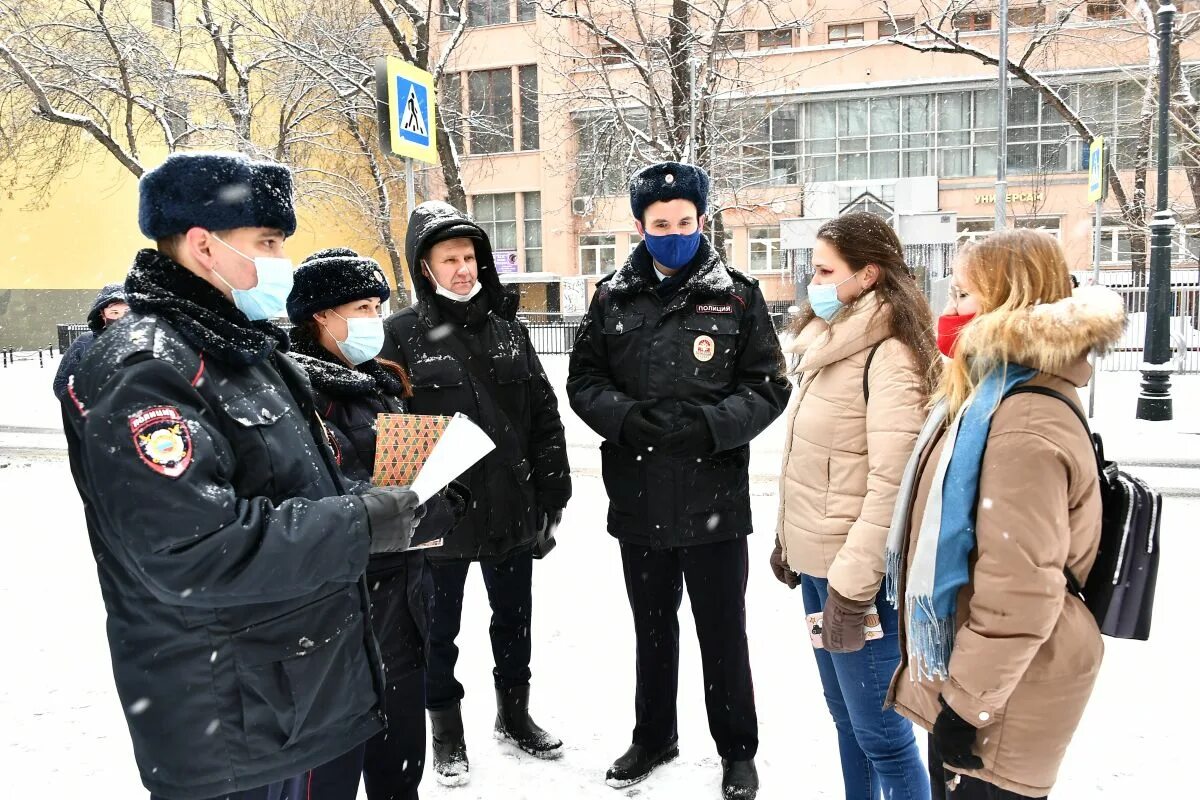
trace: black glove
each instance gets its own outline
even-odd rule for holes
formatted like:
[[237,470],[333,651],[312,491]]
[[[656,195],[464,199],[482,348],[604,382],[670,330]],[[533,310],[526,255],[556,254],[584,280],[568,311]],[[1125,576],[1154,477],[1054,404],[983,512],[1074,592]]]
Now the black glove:
[[798,574],[792,571],[788,565],[783,561],[782,548],[778,540],[776,540],[775,546],[770,557],[770,562],[771,568],[776,578],[790,589],[795,589],[800,583],[800,578]]
[[701,408],[692,404],[682,404],[679,414],[684,424],[679,428],[664,435],[653,446],[656,452],[676,458],[695,458],[710,455],[715,451],[715,443],[710,428]]
[[622,424],[620,436],[621,443],[629,447],[640,449],[648,449],[657,446],[661,438],[667,434],[667,430],[651,418],[658,401],[638,401],[630,409],[626,415]]
[[859,601],[847,599],[830,587],[822,618],[822,642],[825,649],[832,653],[850,653],[860,651],[865,645],[865,622],[869,609],[873,604],[873,600]]
[[954,711],[939,694],[939,703],[943,707],[935,722],[932,733],[933,740],[944,765],[953,768],[972,770],[982,769],[984,764],[981,758],[973,753],[972,748],[977,736],[977,729]]
[[538,528],[532,552],[533,558],[542,559],[556,547],[554,533],[561,521],[563,513],[562,509],[539,509],[537,514]]
[[465,516],[471,504],[471,493],[466,485],[458,481],[453,481],[442,490],[442,494],[448,505],[456,525]]
[[406,487],[371,487],[359,495],[367,511],[371,537],[370,554],[401,552],[409,547],[416,527],[423,513],[418,513],[419,500],[416,494]]

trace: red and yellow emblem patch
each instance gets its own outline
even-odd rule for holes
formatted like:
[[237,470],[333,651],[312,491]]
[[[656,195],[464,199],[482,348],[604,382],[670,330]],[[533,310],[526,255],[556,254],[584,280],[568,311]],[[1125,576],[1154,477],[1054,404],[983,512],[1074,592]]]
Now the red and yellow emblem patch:
[[187,425],[178,409],[170,406],[155,406],[136,413],[128,419],[135,447],[142,461],[154,471],[171,478],[176,478],[183,474],[191,464],[193,453],[192,442]]

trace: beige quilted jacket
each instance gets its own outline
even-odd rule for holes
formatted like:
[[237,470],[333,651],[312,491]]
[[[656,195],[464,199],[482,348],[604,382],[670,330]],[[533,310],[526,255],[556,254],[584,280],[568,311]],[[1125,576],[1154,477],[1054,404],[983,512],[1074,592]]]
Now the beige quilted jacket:
[[[926,414],[927,400],[910,349],[890,335],[890,309],[871,291],[835,319],[832,327],[819,318],[808,324],[788,350],[801,356],[799,390],[790,413],[782,468],[777,535],[787,564],[794,571],[816,577],[827,577],[837,593],[857,601],[875,598],[884,577],[885,544],[900,480]],[[869,352],[879,343],[868,373],[869,404],[863,394],[863,373]]]

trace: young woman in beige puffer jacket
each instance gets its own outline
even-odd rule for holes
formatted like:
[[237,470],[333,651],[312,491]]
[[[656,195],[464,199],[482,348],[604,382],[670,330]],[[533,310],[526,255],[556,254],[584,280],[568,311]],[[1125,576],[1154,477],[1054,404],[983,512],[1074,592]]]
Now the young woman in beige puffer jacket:
[[[921,427],[938,363],[931,311],[904,262],[901,243],[886,222],[871,213],[851,213],[824,224],[818,232],[813,257],[815,276],[809,288],[809,302],[797,322],[792,352],[799,354],[797,399],[790,416],[782,473],[776,548],[771,560],[777,577],[792,588],[801,584],[805,614],[823,614],[819,637],[813,625],[814,650],[827,704],[836,726],[847,800],[927,800],[931,787],[909,722],[883,706],[890,678],[899,664],[896,613],[882,595],[886,540],[900,479]],[[797,636],[810,626],[797,618]],[[868,641],[865,626],[873,627]]]

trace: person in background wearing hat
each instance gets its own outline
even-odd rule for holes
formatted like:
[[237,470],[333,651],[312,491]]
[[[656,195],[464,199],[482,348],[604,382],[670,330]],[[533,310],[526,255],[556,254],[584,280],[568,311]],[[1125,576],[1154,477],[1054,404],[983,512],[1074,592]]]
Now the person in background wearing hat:
[[554,542],[552,534],[572,493],[565,438],[556,398],[522,323],[516,319],[518,294],[501,286],[486,232],[447,203],[431,201],[414,208],[407,228],[406,253],[417,301],[386,320],[383,356],[401,364],[412,379],[411,411],[418,414],[465,414],[495,442],[496,448],[462,477],[473,499],[467,514],[442,547],[426,551],[433,590],[430,612],[426,702],[432,726],[434,770],[440,783],[460,786],[470,778],[461,711],[464,690],[454,674],[466,576],[472,562],[479,562],[492,610],[490,629],[497,705],[495,736],[534,756],[549,759],[561,756],[562,742],[538,726],[529,714],[532,604],[532,560],[548,553]]
[[[345,476],[369,487],[375,460],[377,415],[406,412],[412,386],[401,366],[377,357],[384,339],[380,305],[392,295],[379,264],[348,249],[328,249],[312,254],[297,269],[287,307],[294,328],[290,331],[291,354],[307,373],[338,464]],[[382,651],[387,689],[384,706],[388,727],[363,746],[314,771],[309,787],[315,800],[355,799],[361,773],[369,800],[416,800],[426,757],[424,644],[427,628],[423,587],[424,549],[371,555],[366,572],[371,599],[371,619]],[[433,545],[449,534],[469,503],[466,488],[456,483],[426,502],[416,538]]]
[[728,267],[703,234],[710,179],[701,168],[670,162],[647,167],[629,182],[636,228],[643,240],[620,269],[600,281],[572,351],[567,390],[573,410],[602,437],[603,478],[609,496],[608,531],[618,539],[637,640],[636,722],[630,748],[609,769],[606,782],[617,789],[637,782],[679,753],[676,708],[679,649],[677,612],[687,585],[701,650],[709,725],[723,763],[723,793],[726,798],[754,798],[759,784],[753,760],[758,747],[757,722],[745,626],[745,593],[748,575],[747,536],[752,530],[748,480],[749,442],[781,414],[791,393],[778,340],[757,282]]
[[64,354],[53,381],[53,391],[57,399],[61,402],[67,401],[69,380],[83,356],[107,326],[123,317],[130,308],[125,301],[123,284],[115,283],[103,287],[95,298],[87,318],[88,330],[75,339]]
[[383,671],[368,620],[369,601],[364,574],[370,553],[401,552],[409,546],[416,520],[416,495],[407,489],[369,489],[353,496],[326,439],[304,371],[286,355],[287,336],[267,320],[283,313],[293,276],[282,245],[295,228],[290,170],[233,153],[176,153],[140,179],[139,227],[158,247],[139,251],[124,286],[131,312],[95,342],[75,373],[67,407],[69,457],[98,567],[114,674],[142,779],[154,799],[299,800],[309,771],[357,747],[382,729]]

